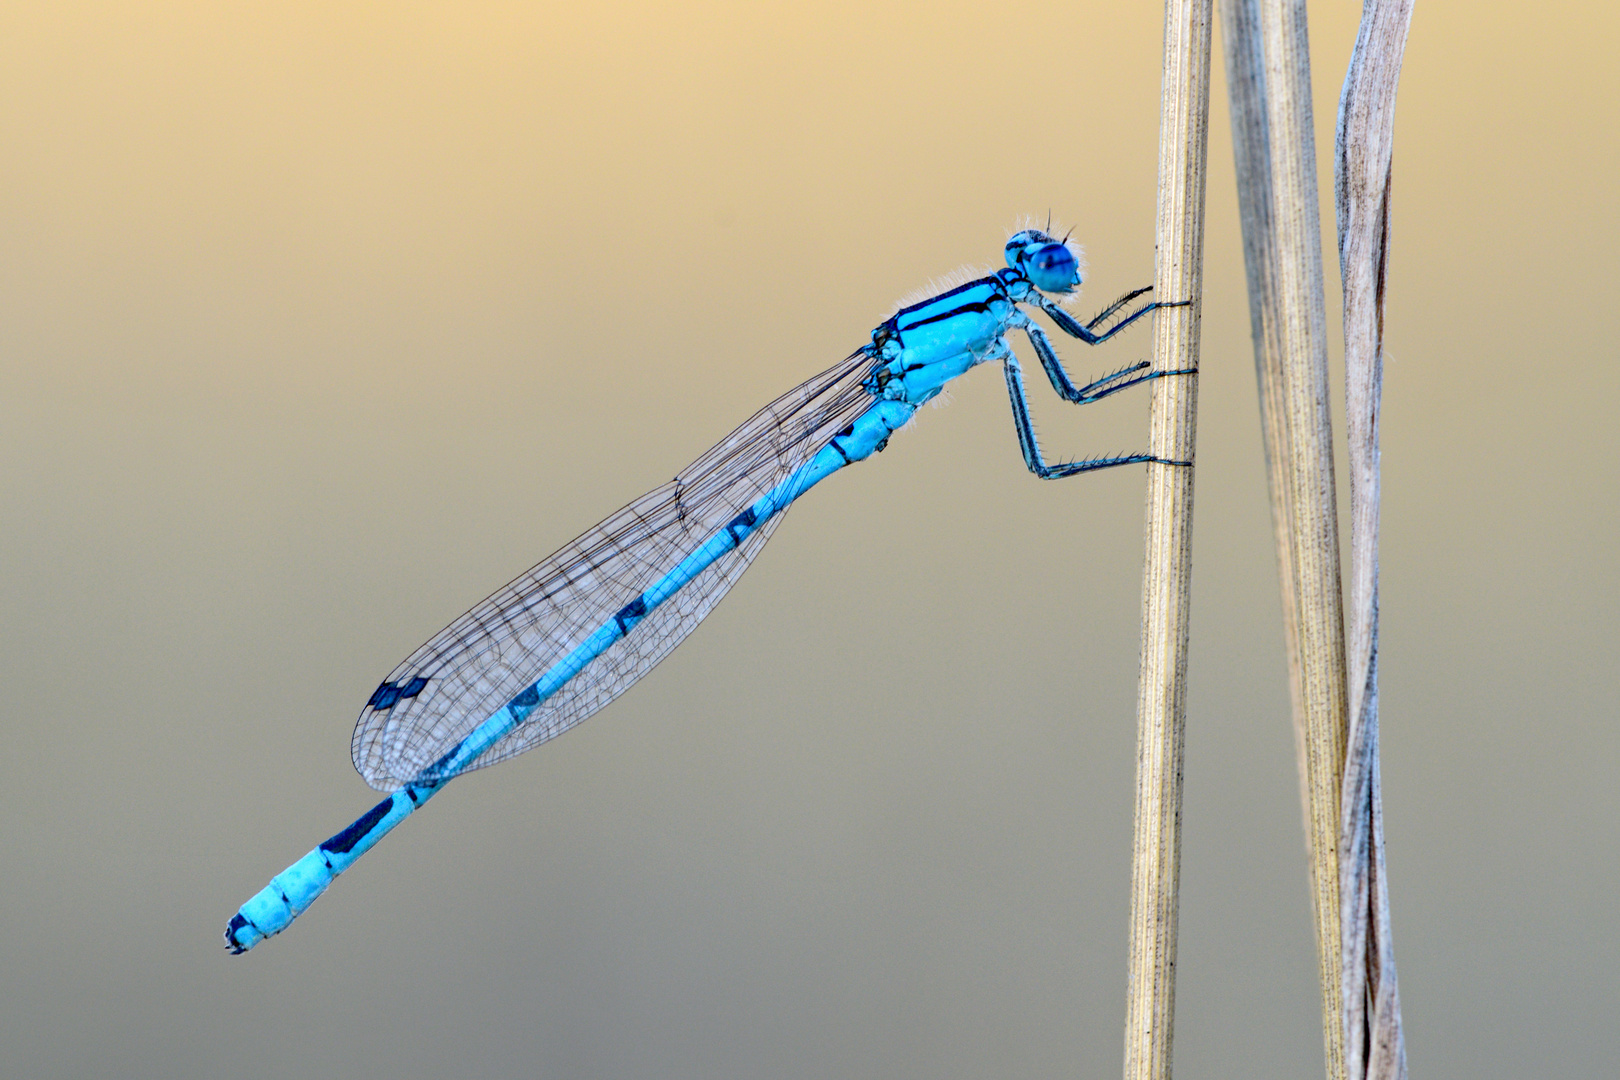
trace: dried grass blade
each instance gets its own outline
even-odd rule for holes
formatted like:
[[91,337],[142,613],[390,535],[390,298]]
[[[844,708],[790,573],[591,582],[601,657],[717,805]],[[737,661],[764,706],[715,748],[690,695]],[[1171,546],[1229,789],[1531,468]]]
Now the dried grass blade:
[[[1171,1065],[1177,936],[1182,759],[1185,724],[1186,659],[1190,605],[1193,468],[1151,463],[1147,473],[1141,664],[1139,680],[1137,773],[1124,1072],[1125,1080],[1169,1080]],[[1160,127],[1155,289],[1160,301],[1191,300],[1191,306],[1160,309],[1155,315],[1155,369],[1194,370],[1198,367],[1212,20],[1212,0],[1167,0]],[[1177,376],[1154,381],[1150,415],[1149,453],[1173,461],[1194,460],[1197,377]]]
[[1325,313],[1306,16],[1303,0],[1222,0],[1234,145],[1267,466],[1272,501],[1311,874],[1312,909],[1317,933],[1326,1072],[1330,1080],[1344,1078],[1338,831],[1347,704],[1338,544],[1328,397]]
[[1335,148],[1335,185],[1339,251],[1343,284],[1351,522],[1351,563],[1346,654],[1350,703],[1339,842],[1344,1026],[1348,1073],[1357,1080],[1405,1080],[1406,1064],[1389,914],[1379,771],[1377,667],[1378,631],[1379,432],[1395,98],[1413,0],[1367,0],[1340,101]]

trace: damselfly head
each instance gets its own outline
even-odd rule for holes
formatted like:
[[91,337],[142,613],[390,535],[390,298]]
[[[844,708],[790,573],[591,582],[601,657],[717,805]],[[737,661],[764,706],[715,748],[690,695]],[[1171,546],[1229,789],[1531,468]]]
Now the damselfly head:
[[1072,292],[1081,282],[1079,255],[1065,241],[1059,241],[1042,230],[1026,229],[1015,234],[1007,242],[1005,255],[1008,266],[1023,273],[1037,289],[1046,292],[1063,294]]

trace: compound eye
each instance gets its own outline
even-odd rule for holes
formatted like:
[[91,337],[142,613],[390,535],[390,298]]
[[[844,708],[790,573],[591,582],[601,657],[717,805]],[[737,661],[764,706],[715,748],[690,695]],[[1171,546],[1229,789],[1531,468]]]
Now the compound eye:
[[1051,239],[1035,230],[1024,230],[1011,237],[1007,242],[1005,248],[1005,257],[1009,267],[1018,269],[1030,246],[1043,240]]
[[1072,291],[1079,282],[1078,260],[1065,244],[1051,243],[1039,248],[1028,257],[1028,278],[1040,291],[1064,293]]

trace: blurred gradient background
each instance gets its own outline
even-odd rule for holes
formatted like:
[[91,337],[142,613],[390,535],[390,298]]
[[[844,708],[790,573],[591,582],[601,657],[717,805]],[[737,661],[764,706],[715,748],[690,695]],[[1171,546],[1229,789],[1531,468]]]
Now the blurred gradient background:
[[[1054,213],[1089,249],[1087,312],[1151,278],[1161,8],[1154,4],[837,3],[788,7],[707,0],[688,5],[13,3],[0,8],[0,867],[0,1077],[1110,1077],[1121,1067],[1142,513],[1137,469],[1043,485],[1023,469],[999,375],[978,371],[881,455],[808,496],[711,620],[630,695],[545,750],[461,781],[368,857],[286,935],[237,960],[220,949],[225,920],[273,874],[375,802],[347,760],[351,720],[384,672],[470,604],[695,457],[758,406],[858,347],[899,296],[964,263],[991,266],[1020,215]],[[1616,754],[1617,501],[1620,87],[1610,7],[1419,1],[1400,93],[1384,428],[1383,759],[1396,949],[1414,1077],[1605,1075],[1620,1058]],[[1315,964],[1223,80],[1213,103],[1175,1062],[1184,1077],[1322,1075]],[[1078,411],[1033,387],[1051,457],[1134,449],[1145,439],[1145,392]],[[1360,7],[1343,1],[1311,7],[1323,191],[1335,106]],[[1148,354],[1145,329],[1098,350],[1063,346],[1076,376],[1091,377]]]

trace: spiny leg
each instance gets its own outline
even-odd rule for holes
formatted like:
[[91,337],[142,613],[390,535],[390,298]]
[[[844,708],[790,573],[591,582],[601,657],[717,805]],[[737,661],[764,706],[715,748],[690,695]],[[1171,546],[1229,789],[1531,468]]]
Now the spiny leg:
[[1144,360],[1119,370],[1084,386],[1076,387],[1068,375],[1049,339],[1039,327],[1026,320],[1021,327],[1028,337],[1054,390],[1068,402],[1082,404],[1091,403],[1140,383],[1168,375],[1196,374],[1196,369],[1185,369],[1139,373],[1150,367],[1150,363]]
[[1032,291],[1031,298],[1064,332],[1089,344],[1100,344],[1146,315],[1161,308],[1189,306],[1192,301],[1150,302],[1127,315],[1104,331],[1094,332],[1093,328],[1113,315],[1132,300],[1151,289],[1146,287],[1127,294],[1112,304],[1088,324],[1081,324],[1058,304],[1043,294]]
[[1085,325],[1087,329],[1095,332],[1098,325],[1104,322],[1131,301],[1144,294],[1153,291],[1154,286],[1149,285],[1126,293],[1114,301],[1105,308],[1095,317]]
[[1008,349],[1001,357],[1020,447],[1027,465],[1031,472],[1043,479],[1056,479],[1096,470],[1137,463],[1152,462],[1170,465],[1191,466],[1191,461],[1179,461],[1161,458],[1145,453],[1096,458],[1053,465],[1046,464],[1039,446],[1032,423],[1019,362]]

